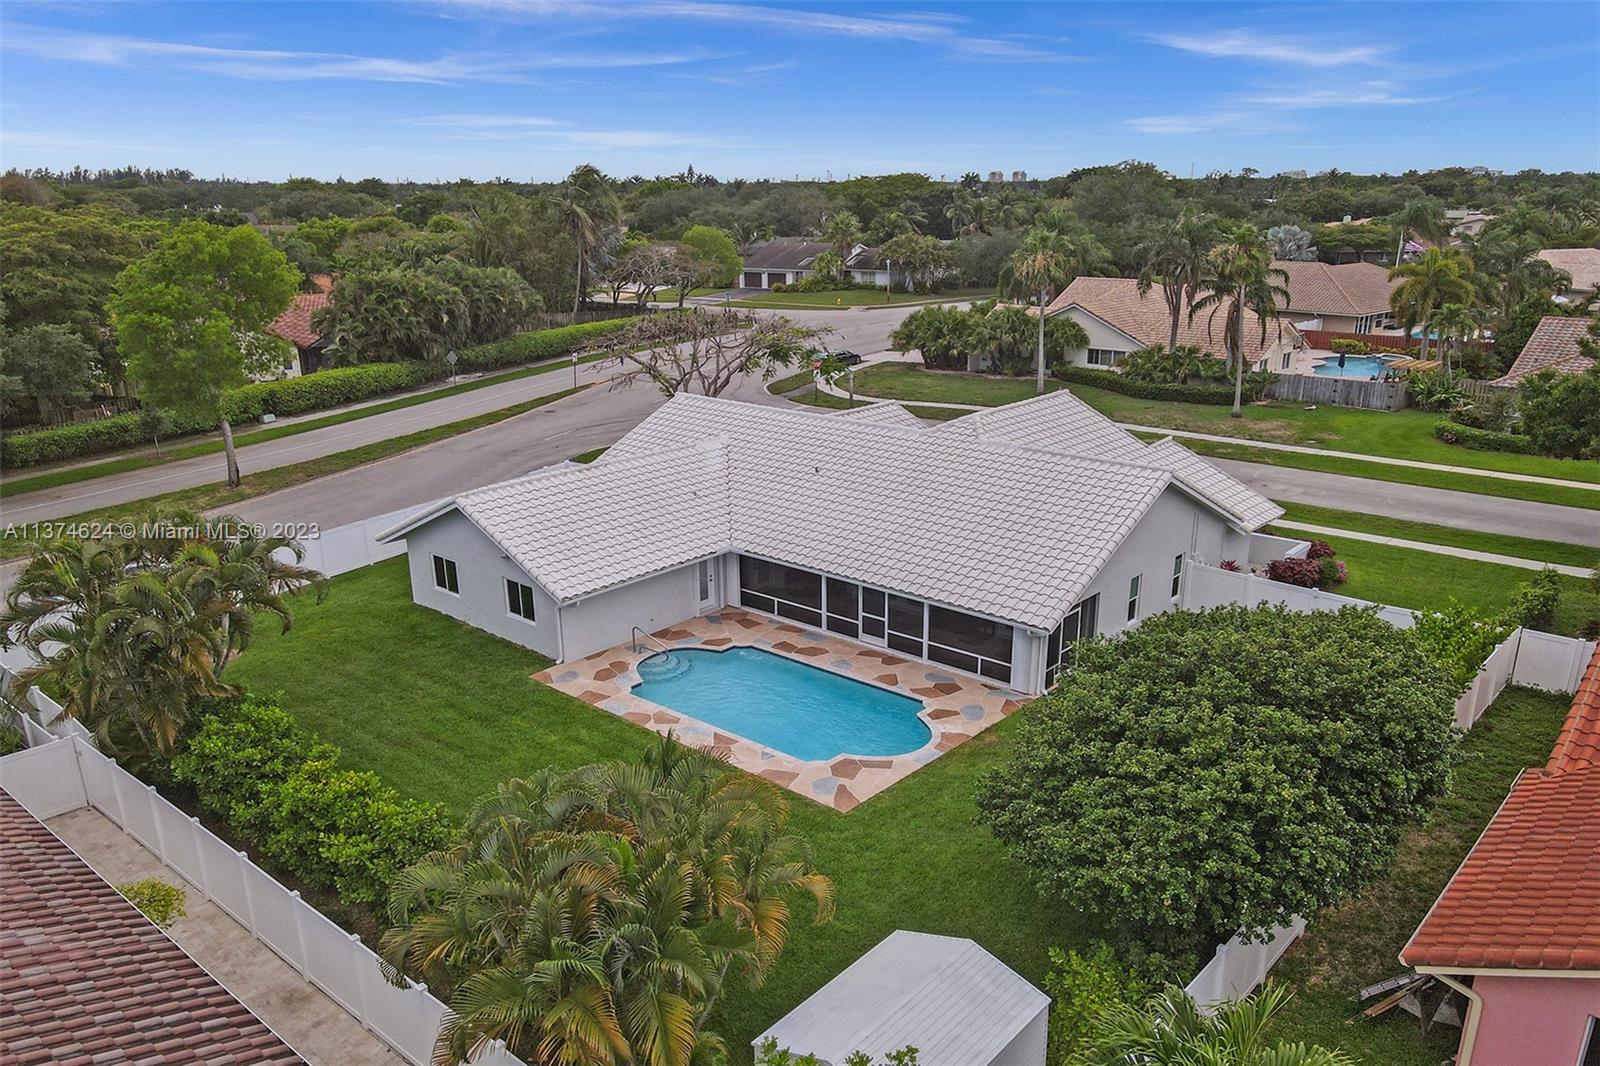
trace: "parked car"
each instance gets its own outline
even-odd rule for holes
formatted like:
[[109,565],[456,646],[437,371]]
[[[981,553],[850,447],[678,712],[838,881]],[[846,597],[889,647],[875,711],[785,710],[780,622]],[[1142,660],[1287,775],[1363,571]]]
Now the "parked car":
[[848,351],[831,352],[819,350],[812,352],[812,358],[811,365],[813,369],[820,369],[824,361],[831,358],[846,366],[856,365],[862,363],[862,356],[856,353]]

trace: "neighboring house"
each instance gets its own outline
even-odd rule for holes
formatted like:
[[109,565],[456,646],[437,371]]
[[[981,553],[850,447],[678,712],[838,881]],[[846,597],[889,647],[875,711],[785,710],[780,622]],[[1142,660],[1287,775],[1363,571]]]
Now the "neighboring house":
[[842,1065],[852,1053],[862,1052],[875,1063],[908,1046],[916,1047],[919,1066],[1045,1066],[1050,998],[972,940],[896,929],[752,1042],[756,1051],[769,1039],[796,1056],[815,1055],[821,1062]]
[[1583,354],[1577,346],[1595,319],[1590,317],[1544,316],[1540,321],[1507,373],[1491,383],[1498,385],[1519,385],[1528,376],[1543,370],[1554,370],[1559,373],[1582,373],[1595,366],[1595,360]]
[[7,792],[0,792],[0,977],[0,1060],[16,1066],[50,1063],[129,1062],[165,1066],[224,1062],[241,1066],[301,1064],[306,1061]]
[[1405,964],[1467,991],[1468,1004],[1457,1057],[1457,1066],[1521,1066],[1536,1063],[1558,1066],[1593,1066],[1600,1058],[1600,818],[1600,653],[1596,653],[1581,683],[1551,755],[1543,768],[1523,770],[1508,796],[1399,956]]
[[734,605],[1035,694],[1050,686],[1080,637],[1116,631],[1176,603],[1188,559],[1211,563],[1250,558],[1251,533],[1283,513],[1275,505],[1170,439],[1146,445],[1064,390],[932,427],[887,404],[845,414],[777,408],[687,394],[678,394],[589,466],[564,464],[444,500],[379,536],[380,541],[406,540],[414,600],[560,661],[572,661],[630,641],[634,627],[651,632]]
[[[1089,339],[1088,346],[1068,352],[1070,364],[1110,369],[1131,351],[1169,343],[1170,314],[1159,286],[1141,294],[1136,278],[1078,277],[1046,308],[1047,314],[1067,316],[1084,329]],[[1287,369],[1294,351],[1304,346],[1293,324],[1284,319],[1267,323],[1263,340],[1260,319],[1246,310],[1242,341],[1247,365],[1254,369]],[[1225,312],[1219,309],[1214,316],[1209,310],[1179,317],[1178,344],[1198,347],[1220,356],[1224,353],[1223,332]]]
[[[814,264],[818,256],[833,250],[833,245],[827,242],[795,238],[776,238],[756,247],[744,260],[741,271],[741,287],[770,289],[779,284],[791,284],[815,274]],[[846,276],[857,283],[887,286],[890,274],[879,262],[877,248],[863,244],[856,244],[844,262]]]
[[312,278],[318,291],[297,294],[291,306],[267,326],[267,331],[290,342],[295,348],[294,361],[277,377],[293,377],[314,372],[323,366],[328,339],[312,325],[313,316],[331,302],[331,279],[326,275],[317,275]]
[[1355,262],[1334,265],[1312,261],[1279,261],[1271,265],[1288,275],[1284,285],[1290,297],[1282,313],[1300,329],[1365,334],[1394,325],[1389,295],[1400,282],[1388,280],[1388,268],[1371,263]]
[[1497,216],[1472,208],[1462,208],[1460,209],[1447,209],[1444,213],[1445,222],[1450,225],[1452,235],[1457,238],[1479,235],[1488,223]]
[[1600,288],[1600,248],[1568,248],[1546,249],[1536,253],[1538,257],[1569,276],[1571,280],[1566,292],[1572,296],[1582,298],[1594,295]]

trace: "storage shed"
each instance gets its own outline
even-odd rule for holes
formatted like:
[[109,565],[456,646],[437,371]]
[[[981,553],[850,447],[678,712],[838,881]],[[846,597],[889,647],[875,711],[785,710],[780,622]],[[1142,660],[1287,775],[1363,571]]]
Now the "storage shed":
[[769,1038],[797,1055],[812,1054],[831,1066],[840,1066],[851,1052],[862,1051],[878,1063],[887,1054],[910,1045],[917,1047],[919,1066],[1044,1066],[1050,999],[972,940],[897,929],[752,1042],[756,1049]]

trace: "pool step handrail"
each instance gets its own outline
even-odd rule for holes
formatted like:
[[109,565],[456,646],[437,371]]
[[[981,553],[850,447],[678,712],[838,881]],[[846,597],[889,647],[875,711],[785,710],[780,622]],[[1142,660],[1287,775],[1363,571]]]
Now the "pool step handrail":
[[661,652],[669,657],[671,649],[658,639],[645,631],[640,627],[636,625],[631,627],[630,644],[636,652],[641,644],[638,640],[633,639],[634,634],[644,637],[656,646]]

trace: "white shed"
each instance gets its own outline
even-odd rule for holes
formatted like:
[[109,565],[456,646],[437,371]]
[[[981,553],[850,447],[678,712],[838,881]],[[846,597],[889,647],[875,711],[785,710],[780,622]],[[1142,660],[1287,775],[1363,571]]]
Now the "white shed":
[[1044,1066],[1050,999],[972,940],[897,929],[752,1042],[757,1049],[768,1037],[797,1055],[813,1054],[830,1066],[840,1066],[851,1052],[862,1051],[879,1063],[887,1053],[909,1046],[917,1047],[919,1066]]

